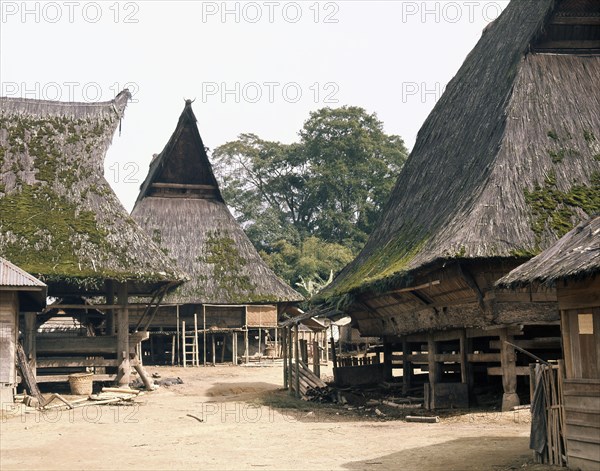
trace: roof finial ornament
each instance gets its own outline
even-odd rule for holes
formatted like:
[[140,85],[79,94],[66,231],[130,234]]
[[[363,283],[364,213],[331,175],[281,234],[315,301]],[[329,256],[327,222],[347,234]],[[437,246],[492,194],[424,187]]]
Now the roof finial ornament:
[[196,101],[196,98],[192,99],[194,100],[188,99],[184,99],[184,100],[186,104],[186,105],[190,105]]

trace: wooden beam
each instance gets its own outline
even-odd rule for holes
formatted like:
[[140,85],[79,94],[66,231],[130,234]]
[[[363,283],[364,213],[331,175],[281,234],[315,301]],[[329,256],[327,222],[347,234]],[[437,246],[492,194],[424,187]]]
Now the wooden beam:
[[39,359],[37,362],[39,368],[55,368],[78,367],[118,367],[118,360],[99,358],[92,358],[88,359],[69,357],[71,358],[49,359]]
[[160,183],[156,182],[151,184],[152,188],[177,189],[194,190],[215,190],[218,188],[214,185],[198,184],[190,184],[168,183]]
[[[516,366],[515,371],[515,375],[518,376],[528,376],[530,375],[529,366]],[[487,370],[487,374],[490,376],[502,376],[503,372],[502,367],[488,367]]]
[[[557,349],[561,348],[561,337],[539,337],[541,338],[527,339],[522,339],[512,340],[511,343],[528,350],[543,349]],[[491,349],[502,349],[501,341],[496,340],[492,340],[489,344]]]
[[552,25],[593,25],[600,26],[600,17],[596,16],[575,16],[565,17],[555,16],[550,23]]
[[403,288],[391,291],[393,293],[403,293],[420,290],[427,289],[440,284],[440,280],[436,280],[416,286],[413,287]]

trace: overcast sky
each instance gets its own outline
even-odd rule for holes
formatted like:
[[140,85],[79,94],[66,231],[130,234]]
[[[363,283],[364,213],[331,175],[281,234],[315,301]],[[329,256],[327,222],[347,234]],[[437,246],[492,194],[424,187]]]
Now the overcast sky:
[[356,105],[378,114],[388,133],[401,135],[409,148],[413,147],[417,132],[443,90],[480,37],[483,29],[503,11],[508,1],[308,1],[220,2],[180,1],[88,2],[84,1],[30,2],[1,0],[0,5],[0,95],[69,101],[96,101],[112,99],[119,90],[128,86],[134,96],[126,111],[121,136],[116,135],[104,165],[106,177],[127,209],[131,210],[153,154],[161,151],[174,129],[186,98],[195,99],[193,107],[205,145],[212,149],[249,131],[265,139],[292,143],[310,112],[326,106]]

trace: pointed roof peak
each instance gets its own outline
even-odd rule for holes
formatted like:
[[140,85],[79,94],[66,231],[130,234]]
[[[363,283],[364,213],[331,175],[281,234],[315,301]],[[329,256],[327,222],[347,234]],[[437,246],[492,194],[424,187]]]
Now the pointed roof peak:
[[197,120],[192,109],[192,104],[195,100],[185,99],[185,105],[174,131],[161,153],[153,156],[147,177],[141,186],[136,205],[146,196],[206,199],[211,200],[223,201],[208,156],[197,126]]

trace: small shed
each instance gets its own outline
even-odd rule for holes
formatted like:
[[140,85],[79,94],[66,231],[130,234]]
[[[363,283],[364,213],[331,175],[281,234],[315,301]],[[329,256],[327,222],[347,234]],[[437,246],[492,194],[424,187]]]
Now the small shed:
[[578,226],[551,247],[527,263],[519,267],[500,280],[499,287],[517,289],[524,287],[535,289],[537,285],[548,285],[556,287],[559,308],[561,316],[561,326],[566,378],[564,382],[563,399],[565,417],[568,466],[573,469],[590,470],[600,469],[600,216],[596,216]]
[[5,259],[0,257],[0,405],[13,402],[14,389],[17,384],[17,378],[15,365],[16,353],[16,348],[18,340],[18,320],[20,311],[39,311],[45,307],[46,301],[47,286],[36,278],[30,275]]

